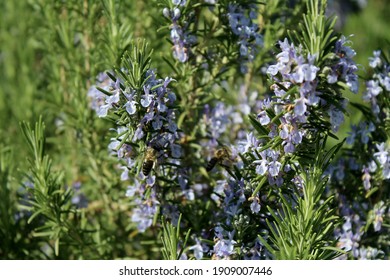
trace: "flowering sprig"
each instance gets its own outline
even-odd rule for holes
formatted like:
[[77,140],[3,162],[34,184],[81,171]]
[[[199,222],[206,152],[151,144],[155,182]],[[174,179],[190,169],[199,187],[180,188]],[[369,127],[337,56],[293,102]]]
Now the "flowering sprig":
[[[389,222],[389,202],[386,198],[389,192],[388,185],[390,179],[389,148],[389,112],[388,108],[389,92],[386,81],[389,74],[389,65],[382,51],[374,51],[374,56],[368,59],[372,71],[366,82],[366,87],[363,93],[363,101],[369,103],[369,108],[360,104],[352,104],[363,112],[365,119],[361,120],[359,124],[352,126],[347,141],[349,147],[345,149],[343,155],[335,165],[330,168],[329,172],[332,176],[331,187],[338,190],[339,210],[345,221],[344,226],[335,232],[336,236],[340,237],[339,247],[349,252],[344,258],[360,259],[375,258],[388,254],[388,249],[386,245],[388,233],[388,228],[381,225]],[[348,186],[356,186],[358,192],[351,192]],[[375,243],[367,237],[373,235],[377,236]],[[359,226],[353,226],[351,219],[359,222]]]
[[173,23],[170,26],[170,37],[173,44],[172,51],[174,58],[183,63],[187,62],[190,56],[191,52],[191,47],[197,42],[196,36],[191,33],[189,26],[194,20],[194,13],[186,13],[187,0],[173,0],[168,7],[163,8],[163,16]]
[[[296,154],[300,155],[299,145],[304,141],[306,146],[322,132],[330,135],[338,129],[344,119],[342,110],[345,105],[345,99],[334,89],[330,88],[326,81],[319,74],[324,70],[314,64],[317,56],[309,53],[305,58],[303,46],[296,47],[286,39],[278,43],[282,51],[276,56],[277,63],[268,67],[267,71],[274,83],[270,86],[274,94],[269,98],[263,100],[260,112],[255,117],[251,117],[252,124],[257,127],[262,136],[252,148],[261,150],[253,155],[255,159],[253,163],[257,174],[261,176],[267,174],[270,185],[276,184],[280,187],[283,182],[282,174],[290,172],[290,164],[281,164],[284,160],[290,158]],[[334,100],[339,100],[342,104],[337,104]],[[333,96],[329,95],[333,92]]]
[[[141,45],[134,45],[133,53],[124,55],[122,68],[115,70],[115,74],[107,71],[104,81],[91,90],[89,95],[96,98],[91,102],[99,117],[105,117],[113,120],[115,134],[108,146],[110,153],[116,155],[121,164],[118,168],[122,169],[121,180],[130,183],[126,192],[127,196],[133,198],[134,207],[131,220],[137,225],[138,230],[142,232],[152,225],[153,219],[159,212],[161,202],[160,195],[155,189],[163,183],[159,180],[160,176],[168,176],[175,179],[181,153],[181,148],[177,141],[179,137],[176,121],[176,110],[173,106],[177,98],[168,85],[173,81],[169,78],[161,79],[157,78],[154,70],[150,69],[150,54],[147,53],[145,44]],[[107,77],[111,79],[111,83],[107,81]]]
[[[327,54],[321,50],[317,53],[310,53],[304,46],[309,47],[308,43],[297,46],[287,40],[279,41],[280,53],[276,55],[276,64],[270,65],[267,70],[272,82],[271,89],[274,93],[262,102],[262,108],[256,117],[251,117],[252,124],[257,128],[262,137],[254,145],[252,160],[257,175],[267,175],[269,184],[281,186],[284,180],[282,175],[291,173],[291,166],[295,164],[289,161],[295,157],[312,157],[306,152],[313,153],[307,148],[318,140],[321,135],[326,134],[333,136],[343,122],[346,100],[341,94],[342,88],[339,84],[329,83],[326,74],[329,70],[329,65],[341,65],[347,74],[341,74],[335,78],[348,85],[348,81],[356,81],[356,65],[351,59],[352,55],[348,55],[348,60],[344,56],[336,55],[342,47],[344,52],[353,53],[352,49],[344,46],[345,40],[342,36],[338,41],[335,37],[326,36],[324,45],[330,45],[329,42],[337,41]],[[332,24],[322,27],[327,29],[327,34],[331,34]],[[302,143],[306,143],[304,149],[298,149]],[[293,182],[300,182],[299,178],[293,177]],[[351,90],[355,90],[355,84],[351,82]],[[321,52],[322,61],[318,60]]]
[[358,91],[359,87],[357,72],[358,68],[353,58],[357,53],[349,46],[350,42],[346,37],[342,36],[336,41],[333,52],[335,57],[331,61],[327,66],[325,73],[329,68],[329,71],[326,75],[328,83],[332,84],[341,82],[346,84],[347,88],[349,88],[355,95]]
[[[93,97],[92,106],[96,111],[99,117],[107,117],[108,113],[116,122],[120,126],[125,125],[119,132],[120,137],[124,142],[129,139],[133,143],[141,141],[150,143],[154,141],[167,141],[171,144],[177,129],[175,121],[176,115],[173,106],[176,99],[175,93],[170,90],[169,85],[172,81],[172,78],[158,79],[154,70],[150,69],[150,58],[143,58],[146,46],[143,46],[142,52],[138,54],[135,53],[133,58],[129,54],[124,60],[125,69],[117,69],[115,75],[107,71],[105,78],[89,91],[89,95]],[[158,139],[157,134],[164,132],[170,135],[162,139]],[[163,145],[165,149],[168,143],[156,143]],[[108,76],[112,82],[107,82]],[[140,65],[135,65],[139,61],[141,61]]]
[[259,52],[259,48],[263,46],[263,38],[259,31],[259,26],[254,22],[257,18],[258,14],[258,8],[257,4],[253,3],[241,4],[233,3],[228,5],[228,11],[227,15],[229,23],[230,28],[233,33],[237,38],[237,44],[239,48],[239,52],[240,70],[244,74],[248,72],[247,65],[248,62],[253,62],[258,52]]
[[[382,52],[379,50],[373,53],[374,56],[369,59],[369,65],[372,69],[374,71],[371,78],[367,80],[366,85],[366,90],[363,94],[363,100],[371,103],[371,107],[372,111],[378,118],[380,114],[388,119],[390,118],[390,114],[388,108],[387,110],[388,101],[390,97],[390,75],[389,77],[390,69],[390,65],[387,61],[385,56],[381,56]],[[381,104],[386,105],[381,108]]]
[[[270,204],[266,207],[273,216],[268,218],[268,229],[271,234],[268,242],[260,235],[269,252],[276,258],[281,259],[312,258],[316,259],[333,258],[338,255],[332,229],[337,222],[337,217],[332,215],[330,209],[331,197],[320,207],[327,180],[322,174],[343,143],[341,143],[326,151],[325,147],[327,135],[336,138],[333,133],[337,131],[344,119],[346,100],[342,95],[343,88],[349,87],[354,90],[354,82],[349,84],[347,79],[354,80],[347,75],[356,75],[356,66],[349,55],[347,61],[343,55],[336,54],[344,44],[344,39],[335,35],[333,31],[334,21],[325,20],[325,2],[308,1],[307,12],[303,17],[304,23],[300,32],[292,32],[290,40],[279,41],[280,52],[276,56],[276,63],[269,66],[267,72],[270,78],[272,94],[262,102],[262,108],[258,114],[249,117],[257,133],[257,137],[248,137],[248,150],[243,156],[244,168],[242,173],[252,190],[253,197],[259,193],[274,193],[282,209],[275,211],[275,205]],[[299,236],[308,234],[304,229],[311,228],[313,220],[319,232],[324,232],[324,240],[306,240],[306,245],[301,247],[302,242],[289,235]],[[326,77],[331,65],[344,65],[347,74],[337,75],[338,83],[329,83]],[[295,223],[305,223],[301,233],[297,233],[300,228]],[[316,246],[321,243],[324,250],[319,251]],[[329,223],[321,223],[324,218]],[[325,245],[331,246],[325,249]]]

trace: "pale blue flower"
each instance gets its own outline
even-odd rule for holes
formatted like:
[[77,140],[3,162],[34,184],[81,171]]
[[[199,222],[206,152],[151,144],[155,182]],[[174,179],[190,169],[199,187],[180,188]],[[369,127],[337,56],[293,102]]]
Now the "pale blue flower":
[[258,213],[260,211],[261,207],[259,203],[259,201],[258,197],[254,197],[250,206],[250,208],[253,214],[254,213]]
[[302,94],[301,97],[295,101],[294,112],[297,116],[301,116],[304,115],[307,110],[307,104],[306,106],[307,100]]
[[379,50],[373,52],[374,56],[375,57],[370,57],[369,60],[369,66],[373,68],[375,68],[381,65],[382,62],[380,57],[381,53],[381,51]]
[[204,249],[202,245],[200,240],[197,238],[195,238],[196,244],[190,247],[189,250],[193,250],[194,251],[194,255],[197,260],[201,260],[203,257],[204,253]]
[[112,108],[112,105],[110,104],[107,104],[100,106],[98,110],[97,109],[97,113],[98,117],[106,117],[108,113],[108,110]]
[[378,150],[378,152],[374,153],[374,156],[379,162],[382,166],[388,161],[388,157],[389,153],[387,149],[386,148],[385,143],[379,143],[381,144],[376,144],[376,146]]
[[280,172],[281,164],[280,162],[276,161],[272,161],[269,163],[268,170],[269,174],[274,177],[278,176],[279,172]]
[[130,185],[127,187],[126,194],[125,193],[126,197],[133,197],[138,190],[138,187],[140,186],[134,185]]
[[386,208],[386,207],[383,201],[378,202],[380,203],[375,204],[373,211],[374,219],[373,225],[376,232],[381,230],[382,225],[383,221],[383,216],[385,212]]
[[137,108],[136,104],[139,104],[135,101],[127,101],[124,106],[129,115],[132,115],[136,113],[137,112]]
[[268,124],[270,123],[270,119],[267,114],[266,111],[261,111],[258,115],[259,120],[261,125],[263,125],[263,126]]
[[295,71],[297,71],[296,72],[292,74],[292,79],[295,80],[296,83],[303,83],[301,82],[306,81],[310,82],[313,81],[316,77],[316,75],[319,70],[319,68],[313,65],[307,64],[301,64],[303,65],[298,65]]
[[153,95],[150,94],[150,90],[149,87],[144,87],[144,95],[142,95],[140,102],[142,106],[146,108],[147,106],[148,108],[151,103],[153,99]]
[[214,246],[213,250],[216,256],[225,258],[230,256],[230,255],[234,254],[234,244],[238,243],[237,242],[231,239],[219,239],[215,245]]

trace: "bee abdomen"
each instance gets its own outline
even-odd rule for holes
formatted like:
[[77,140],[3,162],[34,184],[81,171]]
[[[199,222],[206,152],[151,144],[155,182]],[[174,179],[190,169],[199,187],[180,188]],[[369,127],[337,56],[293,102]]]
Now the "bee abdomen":
[[150,160],[148,160],[144,162],[142,167],[142,171],[145,176],[148,176],[153,167],[154,163],[154,161]]
[[215,166],[219,160],[217,157],[212,157],[214,158],[211,158],[206,167],[206,171],[208,172],[212,170]]

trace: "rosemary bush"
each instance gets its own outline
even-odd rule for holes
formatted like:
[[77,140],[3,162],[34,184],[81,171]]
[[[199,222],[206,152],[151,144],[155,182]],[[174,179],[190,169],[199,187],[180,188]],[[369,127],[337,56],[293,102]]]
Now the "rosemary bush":
[[[353,48],[354,37],[341,33],[346,14],[335,17],[339,8],[333,1],[179,0],[128,1],[124,0],[78,1],[58,1],[32,0],[1,3],[1,34],[0,61],[2,71],[0,145],[0,257],[4,259],[211,259],[388,259],[390,244],[389,228],[390,212],[390,78],[389,43],[373,47],[371,57],[363,57],[369,66],[366,70],[354,60],[360,55]],[[358,12],[365,1],[341,1]],[[362,117],[350,127],[347,119],[354,119],[359,111]],[[15,27],[18,16],[29,13],[28,17]]]

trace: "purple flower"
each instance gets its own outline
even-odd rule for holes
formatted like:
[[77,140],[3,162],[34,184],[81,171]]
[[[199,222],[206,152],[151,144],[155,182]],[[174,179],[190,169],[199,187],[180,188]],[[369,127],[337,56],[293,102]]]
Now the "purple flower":
[[388,161],[388,155],[389,155],[388,151],[385,146],[385,143],[379,143],[381,144],[376,144],[376,146],[378,150],[378,152],[374,153],[374,156],[382,166],[383,165]]
[[[262,36],[258,32],[259,28],[253,21],[254,17],[257,13],[257,6],[255,5],[242,6],[239,4],[229,4],[228,11],[227,15],[229,20],[229,24],[232,31],[238,38],[237,44],[239,47],[239,51],[240,69],[241,73],[247,73],[247,63],[253,61],[255,57],[258,52],[258,47],[263,46],[263,40]],[[249,17],[246,15],[246,11],[248,11]]]
[[190,247],[189,250],[193,250],[194,251],[194,255],[197,260],[199,260],[203,258],[204,252],[204,247],[201,243],[201,241],[197,238],[195,238],[196,244]]
[[295,101],[294,112],[297,116],[303,116],[307,110],[307,105],[306,107],[307,99],[303,96],[301,94],[301,97]]
[[134,134],[133,141],[135,141],[139,140],[143,138],[145,134],[143,130],[143,126],[144,127],[142,124],[138,126]]
[[172,3],[176,6],[185,6],[187,1],[188,0],[172,0]]
[[363,167],[363,171],[362,169],[363,174],[362,178],[363,184],[364,187],[367,192],[371,187],[371,183],[370,182],[371,176],[369,172],[369,169],[364,166]]
[[150,91],[149,87],[145,87],[144,85],[144,95],[142,97],[140,102],[143,107],[148,108],[151,103],[153,98],[151,94],[150,95]]
[[218,237],[219,239],[214,246],[213,251],[214,252],[216,256],[223,258],[227,258],[231,255],[234,254],[234,244],[238,243],[232,239],[234,234],[233,232],[229,232],[228,235],[228,239],[225,239],[221,236]]
[[157,210],[157,205],[156,201],[152,200],[150,200],[145,203],[138,201],[139,203],[138,207],[134,209],[133,208],[133,213],[131,217],[132,222],[136,223],[137,227],[140,232],[143,232],[152,225],[153,219],[154,216]]
[[370,80],[366,82],[366,90],[363,95],[363,99],[366,101],[369,101],[379,95],[383,90],[379,85],[379,81],[374,80]]
[[390,179],[390,160],[389,151],[385,143],[381,143],[376,145],[378,152],[374,153],[374,156],[379,163],[380,163],[382,170],[382,174],[385,180],[386,179]]
[[379,50],[373,52],[374,56],[375,57],[370,57],[369,60],[369,65],[371,68],[375,68],[379,66],[381,66],[382,62],[380,57],[381,53],[381,51]]
[[380,203],[375,204],[373,211],[374,219],[373,225],[376,232],[381,230],[381,228],[383,221],[383,216],[385,212],[386,208],[386,207],[383,201],[378,202]]
[[361,239],[362,232],[361,231],[362,225],[358,215],[353,215],[344,216],[345,222],[342,227],[342,229],[336,231],[336,235],[339,239],[338,247],[347,251],[352,251],[352,254],[356,257],[358,254],[359,243]]
[[335,71],[333,71],[329,73],[327,77],[327,81],[329,84],[333,84],[337,82],[338,78],[337,72]]
[[191,46],[197,42],[196,37],[188,32],[189,21],[190,23],[192,18],[185,18],[183,26],[179,22],[180,17],[190,17],[186,14],[182,14],[181,7],[185,6],[186,2],[185,0],[177,0],[172,2],[175,6],[172,11],[167,8],[163,8],[163,15],[172,21],[172,25],[170,27],[170,36],[173,43],[173,54],[174,58],[183,63],[189,60],[189,54]]
[[279,172],[280,172],[281,164],[280,162],[276,161],[271,161],[269,164],[268,171],[270,175],[274,177],[278,176]]
[[147,176],[146,181],[146,185],[148,186],[152,186],[154,185],[156,181],[156,177],[155,175],[151,175],[151,173]]
[[138,187],[135,185],[131,186],[128,186],[126,192],[126,197],[133,197],[138,190]]
[[170,146],[171,150],[171,154],[173,158],[180,158],[182,155],[182,150],[180,146],[176,144],[173,144]]
[[261,125],[266,125],[270,123],[270,119],[265,111],[261,111],[258,115],[259,120]]
[[267,68],[266,73],[272,76],[276,76],[279,70],[279,65],[277,64],[273,65],[271,65]]
[[334,52],[338,58],[335,64],[331,66],[332,72],[330,73],[331,77],[328,76],[328,82],[332,83],[336,82],[335,76],[345,82],[350,89],[353,93],[357,93],[359,84],[358,83],[358,77],[356,73],[358,69],[357,65],[352,58],[357,54],[352,48],[346,45],[350,43],[343,35],[338,41],[336,41]]
[[157,130],[161,129],[162,125],[163,127],[163,121],[165,119],[161,116],[160,115],[156,115],[153,122],[152,123],[153,129]]
[[310,82],[315,80],[317,73],[319,70],[319,68],[313,65],[307,64],[301,64],[303,65],[298,65],[296,69],[295,68],[295,73],[292,74],[292,79],[297,83],[301,83],[304,81]]
[[258,213],[260,211],[261,207],[259,202],[259,198],[257,197],[253,197],[252,200],[252,204],[251,202],[250,208],[253,214],[254,213]]
[[125,108],[129,115],[132,115],[136,113],[137,109],[136,104],[138,103],[134,101],[127,101],[124,106],[125,106]]
[[390,91],[390,77],[388,75],[389,71],[387,74],[380,74],[378,77],[380,84],[387,90],[385,91]]
[[255,169],[257,174],[262,175],[266,174],[267,171],[271,177],[275,177],[278,176],[281,168],[281,162],[277,161],[279,157],[279,153],[273,150],[269,149],[262,152],[260,152],[262,159],[256,160],[252,162],[257,165]]
[[71,200],[72,204],[76,206],[76,207],[80,209],[83,208],[87,208],[88,206],[88,200],[84,193],[81,190],[81,182],[75,182],[72,187],[73,187],[74,191],[74,194]]
[[127,167],[128,166],[122,166],[119,168],[123,170],[121,174],[121,181],[124,181],[129,180],[129,171]]

